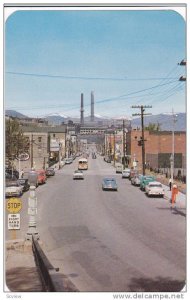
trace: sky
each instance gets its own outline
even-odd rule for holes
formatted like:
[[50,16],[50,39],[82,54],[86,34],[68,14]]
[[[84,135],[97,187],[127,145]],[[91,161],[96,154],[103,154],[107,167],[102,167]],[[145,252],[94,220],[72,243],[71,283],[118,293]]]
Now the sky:
[[5,109],[12,109],[30,117],[42,117],[53,114],[80,117],[80,101],[81,93],[84,93],[84,116],[90,115],[90,93],[94,91],[95,114],[108,117],[130,116],[134,113],[140,113],[137,109],[131,108],[132,105],[149,105],[153,108],[147,108],[147,112],[154,114],[171,112],[173,107],[175,112],[186,112],[186,83],[179,80],[180,76],[186,75],[186,68],[177,64],[186,58],[186,24],[182,16],[173,10],[142,10],[138,8],[134,10],[65,10],[61,8],[57,10],[18,10],[9,16],[5,24],[5,90],[4,97]]

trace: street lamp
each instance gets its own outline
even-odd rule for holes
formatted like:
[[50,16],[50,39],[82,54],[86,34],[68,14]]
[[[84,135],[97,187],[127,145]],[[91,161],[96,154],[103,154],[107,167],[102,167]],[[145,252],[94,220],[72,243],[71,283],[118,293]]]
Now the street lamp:
[[37,229],[36,223],[37,205],[37,199],[35,191],[36,189],[37,179],[38,175],[36,171],[33,169],[29,172],[28,177],[28,181],[30,185],[30,194],[28,200],[28,213],[29,217],[28,230],[26,236],[26,240],[30,240],[31,242],[33,234],[37,239],[39,239],[39,235]]

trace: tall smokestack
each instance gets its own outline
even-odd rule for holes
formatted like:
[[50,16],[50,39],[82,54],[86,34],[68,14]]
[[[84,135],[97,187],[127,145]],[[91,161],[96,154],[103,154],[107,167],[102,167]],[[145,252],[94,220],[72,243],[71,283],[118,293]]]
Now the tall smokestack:
[[91,92],[91,122],[94,122],[94,94],[95,93]]
[[82,124],[83,126],[84,122],[84,108],[83,97],[83,93],[81,93],[81,102],[80,117],[80,124]]

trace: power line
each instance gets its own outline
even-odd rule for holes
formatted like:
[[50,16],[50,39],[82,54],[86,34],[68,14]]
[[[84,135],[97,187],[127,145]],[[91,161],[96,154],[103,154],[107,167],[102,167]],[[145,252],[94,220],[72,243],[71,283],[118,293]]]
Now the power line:
[[[7,71],[6,74],[14,75],[19,76],[26,76],[42,78],[69,79],[74,80],[97,80],[116,81],[150,81],[150,80],[154,81],[159,80],[163,80],[167,78],[151,78],[136,78],[118,77],[94,77],[76,76],[58,75],[46,74],[28,73],[23,72],[19,72]],[[175,77],[171,77],[167,79],[173,80],[178,78]]]

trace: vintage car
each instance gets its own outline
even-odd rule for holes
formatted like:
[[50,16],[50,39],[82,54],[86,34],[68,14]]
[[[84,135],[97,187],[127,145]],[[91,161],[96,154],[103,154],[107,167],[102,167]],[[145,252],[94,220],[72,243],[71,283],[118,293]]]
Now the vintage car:
[[23,187],[23,192],[28,191],[30,187],[30,185],[28,181],[28,179],[20,178],[18,180],[19,184]]
[[130,176],[130,169],[124,169],[122,172],[122,178],[129,178]]
[[102,190],[113,190],[117,191],[118,189],[117,182],[116,184],[116,179],[114,178],[104,178],[102,182]]
[[37,180],[38,184],[45,184],[47,179],[46,174],[44,170],[36,170],[36,171],[38,174]]
[[83,171],[79,170],[75,170],[73,174],[73,179],[84,179],[84,176]]
[[135,186],[140,186],[140,182],[143,175],[139,174],[135,174],[131,179],[131,184]]
[[23,193],[23,186],[20,185],[18,181],[7,181],[6,183],[5,192],[5,196],[8,197],[16,196],[20,197]]
[[143,191],[145,191],[145,186],[150,182],[155,181],[155,177],[153,176],[148,175],[146,176],[142,176],[141,178],[140,185],[140,189]]
[[47,177],[52,176],[56,175],[55,174],[55,172],[54,168],[50,167],[48,168],[47,168],[45,172]]
[[149,182],[145,187],[145,194],[146,192],[147,196],[151,197],[149,196],[157,196],[164,197],[165,192],[164,191],[163,185],[160,182],[156,181],[151,181],[153,182]]

